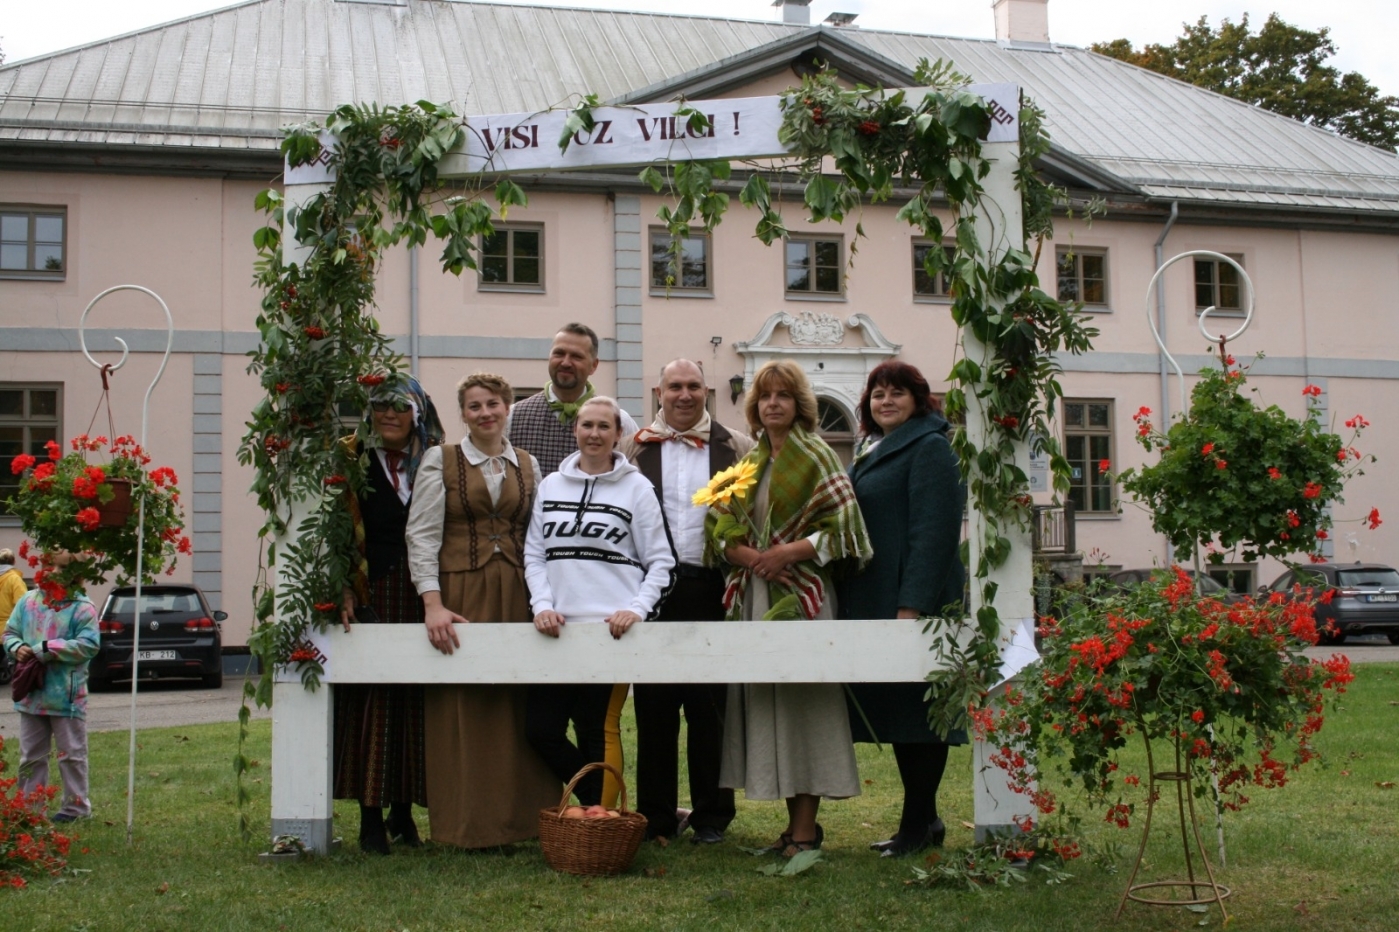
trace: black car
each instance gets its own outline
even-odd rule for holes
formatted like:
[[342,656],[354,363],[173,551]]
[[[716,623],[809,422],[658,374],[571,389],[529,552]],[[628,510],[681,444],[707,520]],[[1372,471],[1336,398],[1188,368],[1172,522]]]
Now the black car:
[[[223,676],[220,622],[228,618],[224,611],[211,611],[202,592],[193,585],[154,585],[142,587],[137,671],[142,679],[199,678],[206,687],[221,688]],[[115,681],[131,679],[136,616],[135,587],[124,587],[113,590],[106,600],[99,618],[101,645],[89,668],[90,689],[100,690]]]
[[1262,592],[1289,592],[1296,585],[1312,588],[1317,596],[1329,589],[1333,591],[1330,604],[1318,603],[1315,607],[1316,624],[1323,644],[1340,644],[1350,635],[1385,633],[1391,644],[1399,645],[1399,571],[1382,564],[1356,562],[1348,564],[1320,563],[1286,572]]
[[[1150,581],[1158,585],[1175,580],[1169,570],[1164,568],[1125,569],[1112,573],[1107,577],[1110,582],[1119,587],[1124,588]],[[1229,589],[1208,575],[1197,575],[1194,570],[1186,569],[1187,574],[1195,578],[1198,596],[1214,598],[1227,604],[1232,604],[1242,599],[1244,596]]]

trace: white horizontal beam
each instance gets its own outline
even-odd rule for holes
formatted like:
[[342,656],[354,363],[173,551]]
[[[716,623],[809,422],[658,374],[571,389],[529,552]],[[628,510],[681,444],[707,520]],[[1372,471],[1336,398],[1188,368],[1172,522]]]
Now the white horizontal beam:
[[[863,620],[857,621],[755,622],[643,622],[615,641],[604,624],[567,624],[558,640],[542,635],[529,624],[468,624],[455,626],[462,646],[449,657],[430,647],[423,626],[360,625],[347,634],[337,627],[314,636],[313,643],[324,654],[325,681],[334,684],[367,683],[688,683],[917,682],[938,664],[930,650],[936,639],[918,620]],[[293,671],[280,671],[279,680],[299,679]]]

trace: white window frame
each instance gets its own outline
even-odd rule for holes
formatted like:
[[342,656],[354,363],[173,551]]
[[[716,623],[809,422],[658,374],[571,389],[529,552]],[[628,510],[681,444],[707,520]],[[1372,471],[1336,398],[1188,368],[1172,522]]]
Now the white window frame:
[[918,287],[918,277],[924,271],[918,257],[919,248],[927,249],[940,245],[946,251],[951,252],[955,249],[952,243],[944,242],[939,244],[932,240],[919,238],[913,238],[911,242],[911,251],[912,293],[914,302],[919,303],[946,304],[952,301],[946,272],[939,273],[934,280],[934,292],[919,292]]
[[[653,226],[648,229],[647,250],[647,269],[649,292],[652,296],[710,298],[714,297],[714,243],[712,235],[701,230],[691,229],[684,237],[674,237],[666,228]],[[665,280],[657,281],[655,274],[655,250],[659,244],[664,243],[667,249],[675,239],[704,241],[705,245],[705,259],[704,264],[705,282],[704,286],[687,286],[678,281],[668,285]],[[674,270],[668,257],[667,270]]]
[[[1115,482],[1108,481],[1108,502],[1105,508],[1093,508],[1093,489],[1101,484],[1101,472],[1097,466],[1103,458],[1115,464],[1116,416],[1115,400],[1110,398],[1066,398],[1061,399],[1061,430],[1064,455],[1071,468],[1077,466],[1088,473],[1081,473],[1079,480],[1070,478],[1070,495],[1082,487],[1081,501],[1074,498],[1076,518],[1117,517]],[[1107,427],[1089,426],[1089,405],[1107,405]],[[1070,458],[1070,436],[1084,436],[1086,449],[1081,465]],[[1084,405],[1084,424],[1074,425],[1069,423],[1068,410],[1070,405]],[[1092,438],[1106,437],[1106,455],[1094,454]]]
[[[785,297],[789,300],[820,301],[845,301],[846,295],[845,254],[843,235],[792,234],[787,237],[783,244],[783,283]],[[814,261],[815,245],[819,243],[834,243],[837,248],[837,261],[835,267],[837,271],[838,287],[836,291],[815,291],[815,264],[809,266],[812,273],[808,277],[812,287],[808,289],[794,290],[788,286],[788,273],[790,269],[798,267],[789,264],[787,260],[787,251],[789,244],[804,243],[810,247],[809,253]]]
[[[15,382],[0,382],[0,391],[23,391],[22,412],[18,415],[0,414],[0,427],[10,428],[19,427],[23,429],[20,453],[28,453],[41,462],[47,459],[44,444],[48,438],[36,441],[31,434],[32,428],[41,428],[45,435],[52,429],[52,439],[62,445],[64,441],[63,425],[64,405],[64,382],[19,381]],[[4,500],[16,491],[21,478],[10,473],[11,456],[0,456],[0,500],[0,526],[18,526],[19,520],[4,506]],[[52,391],[56,392],[54,416],[34,416],[31,411],[31,393],[35,391]]]
[[[70,252],[68,242],[68,213],[66,205],[8,204],[0,204],[0,215],[11,216],[23,215],[27,218],[26,249],[26,267],[22,269],[0,269],[0,279],[13,279],[51,281],[65,281],[70,263]],[[62,226],[62,239],[59,245],[62,252],[62,268],[58,270],[35,268],[36,232],[36,218],[57,218]]]
[[[1245,287],[1241,279],[1234,285],[1238,294],[1238,303],[1233,306],[1223,306],[1218,303],[1221,288],[1220,271],[1222,267],[1229,268],[1231,272],[1237,272],[1226,262],[1204,256],[1196,256],[1191,266],[1192,274],[1193,298],[1197,315],[1213,304],[1217,309],[1214,313],[1226,316],[1244,316],[1243,300]],[[1199,304],[1199,289],[1201,285],[1198,276],[1198,267],[1202,264],[1209,264],[1213,269],[1211,287],[1213,300],[1207,304]],[[1245,256],[1241,253],[1232,253],[1221,250],[1215,250],[1232,259],[1246,269]]]
[[[1055,253],[1056,295],[1061,302],[1066,301],[1061,289],[1062,277],[1059,270],[1062,262],[1066,259],[1072,260],[1074,267],[1074,279],[1078,296],[1074,301],[1081,304],[1085,311],[1108,311],[1111,306],[1111,298],[1109,249],[1100,247],[1089,247],[1067,246],[1057,248]],[[1083,256],[1101,257],[1103,264],[1102,289],[1102,301],[1088,301],[1083,299],[1084,291]]]
[[[477,272],[478,291],[487,292],[546,293],[546,259],[545,228],[543,223],[500,223],[494,225],[496,235],[503,234],[507,237],[506,265],[508,281],[487,281],[484,273],[486,236],[482,235],[478,241],[480,267]],[[523,232],[538,234],[538,282],[519,282],[514,280],[516,273],[515,234]]]

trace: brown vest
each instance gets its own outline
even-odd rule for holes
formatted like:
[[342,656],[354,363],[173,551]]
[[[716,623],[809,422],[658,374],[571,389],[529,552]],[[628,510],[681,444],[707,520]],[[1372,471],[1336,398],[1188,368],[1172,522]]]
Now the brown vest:
[[[519,468],[506,461],[506,471],[497,505],[492,505],[487,483],[480,468],[469,465],[459,443],[443,449],[443,479],[446,490],[446,504],[442,547],[439,554],[439,567],[442,572],[474,571],[484,566],[499,545],[502,557],[514,566],[523,567],[524,542],[530,519],[535,492],[533,470]],[[524,459],[527,455],[517,449],[517,455]]]

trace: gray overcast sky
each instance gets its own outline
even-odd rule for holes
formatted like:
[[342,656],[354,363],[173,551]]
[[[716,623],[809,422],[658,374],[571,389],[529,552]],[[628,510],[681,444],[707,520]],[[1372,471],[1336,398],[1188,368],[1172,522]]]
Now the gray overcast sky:
[[[1399,3],[1391,0],[1067,0],[1049,0],[1050,38],[1063,43],[1086,46],[1092,42],[1124,37],[1139,45],[1148,42],[1169,42],[1181,33],[1181,24],[1207,14],[1213,24],[1226,16],[1236,21],[1247,11],[1258,26],[1274,11],[1295,25],[1314,30],[1328,25],[1341,54],[1332,62],[1344,70],[1361,72],[1386,93],[1399,95],[1399,56],[1393,55],[1393,37],[1399,33]],[[132,31],[196,13],[233,5],[225,0],[0,0],[0,45],[10,62]],[[990,0],[814,0],[811,6],[813,23],[836,11],[859,13],[858,26],[968,37],[994,37]],[[575,0],[538,5],[691,13],[760,20],[781,18],[769,0]]]

